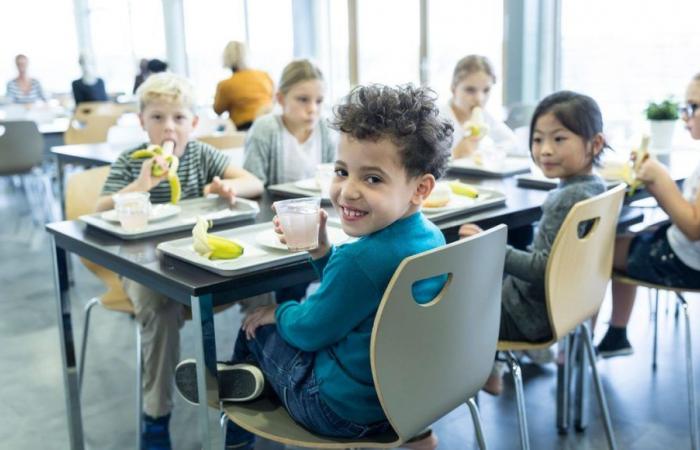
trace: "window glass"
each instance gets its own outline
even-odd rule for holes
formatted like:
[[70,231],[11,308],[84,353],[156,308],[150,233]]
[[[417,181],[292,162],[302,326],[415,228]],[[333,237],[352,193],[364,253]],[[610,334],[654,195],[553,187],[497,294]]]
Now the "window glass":
[[293,31],[292,8],[291,0],[256,0],[247,2],[248,8],[248,14],[250,62],[251,67],[267,71],[277,86],[282,70],[293,58]]

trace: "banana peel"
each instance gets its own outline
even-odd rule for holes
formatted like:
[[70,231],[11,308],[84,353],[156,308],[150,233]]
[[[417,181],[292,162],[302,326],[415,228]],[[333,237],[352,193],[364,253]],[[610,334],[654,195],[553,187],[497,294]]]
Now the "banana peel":
[[233,259],[240,257],[244,254],[244,247],[236,242],[232,240],[223,237],[210,234],[206,232],[211,226],[211,222],[201,217],[197,217],[197,221],[192,231],[193,239],[193,248],[200,255],[212,260]]
[[447,182],[452,192],[457,195],[465,196],[471,198],[478,198],[479,194],[478,190],[474,186],[463,183],[459,181],[454,180],[454,181]]
[[[179,158],[172,153],[174,145],[173,141],[166,141],[162,147],[157,145],[150,145],[145,149],[140,149],[133,152],[130,156],[133,159],[143,159],[152,158],[158,156],[163,156],[168,165],[167,176],[168,181],[171,191],[171,204],[177,204],[181,197],[181,186],[177,171],[179,164]],[[155,177],[160,177],[166,174],[166,170],[159,164],[153,164],[151,174]]]
[[635,158],[631,163],[623,166],[621,173],[621,179],[627,183],[629,187],[628,196],[633,196],[636,191],[643,183],[639,180],[638,180],[636,175],[641,166],[649,157],[648,147],[649,143],[649,136],[642,136],[642,141],[640,147],[631,151]]
[[473,108],[472,113],[470,120],[466,122],[463,126],[466,137],[467,136],[478,138],[481,138],[487,135],[489,131],[489,128],[485,121],[483,117],[483,112],[481,108],[477,106]]

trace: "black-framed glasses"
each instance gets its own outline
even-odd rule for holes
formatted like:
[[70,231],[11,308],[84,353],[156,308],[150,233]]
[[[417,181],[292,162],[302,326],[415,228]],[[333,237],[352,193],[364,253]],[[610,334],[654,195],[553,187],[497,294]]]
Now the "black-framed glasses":
[[694,116],[700,105],[699,103],[689,102],[679,107],[679,110],[681,114],[685,114],[689,118]]

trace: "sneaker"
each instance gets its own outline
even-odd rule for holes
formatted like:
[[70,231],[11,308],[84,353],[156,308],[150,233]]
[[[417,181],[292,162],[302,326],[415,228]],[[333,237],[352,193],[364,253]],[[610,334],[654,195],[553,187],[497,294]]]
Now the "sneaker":
[[633,353],[633,349],[624,332],[619,332],[613,331],[611,327],[596,348],[596,353],[604,358],[619,356],[631,355]]
[[154,418],[144,414],[143,417],[142,442],[141,450],[171,450],[171,445],[169,433],[169,426],[170,414],[158,418]]
[[[221,401],[240,402],[252,400],[260,396],[264,388],[264,376],[259,368],[250,364],[236,364],[232,365],[219,363],[217,365],[219,388],[219,396]],[[196,363],[194,359],[180,361],[175,370],[175,381],[178,392],[186,401],[194,405],[199,405],[197,386]]]

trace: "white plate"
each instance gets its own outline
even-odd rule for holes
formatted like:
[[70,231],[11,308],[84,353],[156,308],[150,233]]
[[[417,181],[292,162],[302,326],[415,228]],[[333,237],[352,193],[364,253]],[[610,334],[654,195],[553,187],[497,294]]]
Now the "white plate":
[[293,184],[297,187],[306,190],[318,192],[321,190],[317,183],[315,178],[311,178],[309,179],[305,179],[297,181]]
[[459,208],[467,207],[472,205],[477,202],[478,198],[472,198],[460,195],[452,194],[449,201],[445,206],[437,207],[431,207],[423,206],[423,210],[425,214],[429,214],[443,212]]
[[[255,240],[257,244],[267,248],[288,252],[288,247],[280,242],[278,236],[273,229],[267,229],[255,235]],[[342,229],[331,227],[327,227],[327,231],[329,239],[332,244],[339,245],[344,243],[351,238],[343,232]]]
[[[149,222],[156,222],[170,218],[179,214],[181,210],[180,206],[166,203],[167,204],[157,204],[152,206],[149,216]],[[117,217],[116,210],[112,209],[101,214],[101,218],[106,221],[118,223],[120,221]]]

